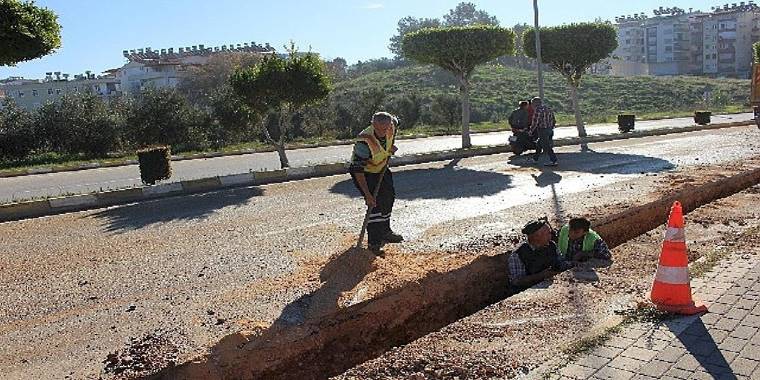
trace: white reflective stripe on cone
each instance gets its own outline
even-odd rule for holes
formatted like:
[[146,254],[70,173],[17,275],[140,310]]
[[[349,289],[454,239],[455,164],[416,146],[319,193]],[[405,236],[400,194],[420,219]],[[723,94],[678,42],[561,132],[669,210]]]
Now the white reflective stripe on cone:
[[368,221],[368,223],[378,223],[387,221],[391,218],[376,218]]
[[685,242],[685,236],[684,229],[680,228],[668,227],[665,233],[665,237],[664,240],[674,242]]
[[655,277],[655,281],[669,284],[680,285],[685,284],[689,284],[689,275],[688,268],[684,267],[672,267],[664,266],[660,265],[656,273]]

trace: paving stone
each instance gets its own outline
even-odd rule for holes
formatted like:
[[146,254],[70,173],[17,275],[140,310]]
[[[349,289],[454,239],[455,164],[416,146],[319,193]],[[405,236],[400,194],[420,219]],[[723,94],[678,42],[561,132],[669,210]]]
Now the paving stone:
[[632,378],[635,374],[632,372],[615,368],[609,367],[604,367],[594,374],[594,376],[602,379],[615,380],[628,380]]
[[699,367],[700,367],[700,363],[694,356],[688,355],[684,355],[675,363],[673,367],[689,371],[692,371]]
[[618,348],[623,349],[625,349],[635,343],[635,340],[630,339],[618,336],[615,336],[607,341],[604,345],[606,346]]
[[663,376],[663,378],[670,378],[681,379],[685,380],[690,379],[693,372],[693,370],[686,370],[673,367],[675,368],[670,368]]
[[654,360],[649,363],[638,370],[638,373],[648,376],[659,378],[673,366],[673,363],[658,360]]
[[741,352],[748,343],[748,341],[746,340],[733,337],[729,337],[722,341],[718,346],[721,351],[729,351],[737,353]]
[[749,339],[749,340],[751,344],[758,345],[760,345],[760,332],[759,332],[755,334]]
[[627,339],[636,340],[643,335],[644,335],[645,331],[637,329],[630,329],[626,328],[618,334],[617,335]]
[[589,355],[576,362],[576,364],[587,367],[597,370],[601,368],[609,363],[610,359],[597,356],[593,355]]
[[646,362],[642,360],[638,360],[629,357],[619,356],[610,361],[610,362],[607,366],[609,367],[635,372],[639,370]]
[[734,330],[739,324],[741,320],[729,318],[723,317],[725,318],[722,318],[713,326],[714,328],[723,330],[730,331]]
[[714,329],[710,329],[709,331],[708,329],[709,335],[709,339],[710,339],[717,344],[720,343],[728,337],[730,333],[729,331]]
[[601,346],[594,349],[591,353],[592,354],[600,357],[607,358],[611,359],[617,356],[624,351],[623,349],[612,347],[605,346]]
[[757,301],[753,300],[743,299],[734,304],[734,307],[747,310],[753,310],[753,308],[757,306]]
[[667,341],[658,339],[650,339],[643,337],[637,340],[633,345],[637,347],[644,348],[659,351],[671,345],[671,341]]
[[739,354],[738,356],[744,358],[757,360],[760,359],[760,346],[751,344],[749,344],[745,346],[745,347]]
[[717,299],[716,303],[717,302],[720,304],[733,305],[739,301],[740,297],[735,295],[724,294],[724,295]]
[[713,312],[713,308],[711,304],[710,308],[711,312],[703,315],[700,318],[704,325],[714,325],[722,316],[723,315],[717,313],[717,311]]
[[760,316],[750,315],[748,315],[744,317],[740,323],[740,325],[758,327],[760,327]]
[[658,352],[656,358],[659,360],[664,361],[670,363],[674,363],[687,352],[684,348],[670,346]]
[[650,361],[658,355],[657,351],[647,349],[633,346],[631,346],[621,353],[620,356],[627,357],[643,361]]
[[690,374],[689,380],[714,380],[714,377],[708,372],[707,372],[699,370],[698,371],[692,372]]
[[563,376],[574,379],[586,379],[592,375],[597,369],[582,366],[575,364],[570,364],[560,370],[560,374]]
[[740,320],[742,319],[749,314],[750,310],[747,310],[739,308],[732,308],[732,309],[725,313],[724,316],[730,318]]
[[745,358],[739,357],[735,359],[731,363],[730,367],[736,375],[737,374],[747,376],[751,375],[758,366],[758,362],[754,360],[747,359]]
[[758,332],[758,328],[756,327],[743,326],[739,326],[730,333],[729,336],[743,339],[747,339],[751,338],[754,334]]

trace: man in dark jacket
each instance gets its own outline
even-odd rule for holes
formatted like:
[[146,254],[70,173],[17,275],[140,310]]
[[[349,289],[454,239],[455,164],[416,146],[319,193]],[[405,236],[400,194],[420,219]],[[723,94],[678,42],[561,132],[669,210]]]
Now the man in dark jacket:
[[508,256],[508,271],[510,285],[514,292],[522,291],[560,272],[570,268],[571,264],[563,260],[556,244],[552,239],[552,231],[548,224],[541,220],[536,220],[526,223],[521,232],[527,236],[527,240]]
[[530,130],[530,121],[528,109],[529,105],[527,101],[520,101],[517,109],[513,110],[508,119],[513,135],[510,139],[510,144],[514,153],[518,155],[526,150],[535,149],[535,144],[531,139],[529,134]]

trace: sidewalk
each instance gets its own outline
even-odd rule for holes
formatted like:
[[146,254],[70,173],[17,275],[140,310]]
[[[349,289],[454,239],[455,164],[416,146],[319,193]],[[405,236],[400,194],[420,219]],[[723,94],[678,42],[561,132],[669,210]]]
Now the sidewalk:
[[702,278],[691,282],[696,297],[708,304],[709,312],[703,315],[676,318],[654,323],[636,323],[626,326],[604,343],[552,375],[550,379],[760,379],[760,275],[760,263],[755,255],[731,255]]

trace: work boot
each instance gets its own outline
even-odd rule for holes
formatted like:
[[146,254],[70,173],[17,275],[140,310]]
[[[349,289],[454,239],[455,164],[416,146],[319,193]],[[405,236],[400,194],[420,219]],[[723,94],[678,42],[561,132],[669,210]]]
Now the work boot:
[[383,238],[384,241],[388,243],[399,243],[405,240],[402,236],[391,231],[392,232],[387,233]]
[[382,253],[383,243],[369,243],[368,246],[368,250],[369,250],[376,255],[382,255]]

